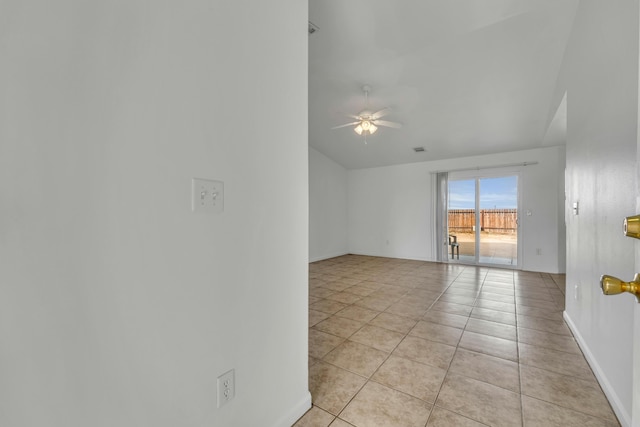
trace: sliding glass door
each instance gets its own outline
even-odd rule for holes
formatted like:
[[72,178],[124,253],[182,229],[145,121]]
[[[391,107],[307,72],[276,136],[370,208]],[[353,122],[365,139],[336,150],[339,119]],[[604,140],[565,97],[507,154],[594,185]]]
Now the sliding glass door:
[[495,176],[475,176],[469,177],[469,173],[463,174],[450,173],[448,185],[448,209],[447,213],[448,227],[449,260],[455,262],[511,266],[516,267],[518,263],[518,176],[514,174]]

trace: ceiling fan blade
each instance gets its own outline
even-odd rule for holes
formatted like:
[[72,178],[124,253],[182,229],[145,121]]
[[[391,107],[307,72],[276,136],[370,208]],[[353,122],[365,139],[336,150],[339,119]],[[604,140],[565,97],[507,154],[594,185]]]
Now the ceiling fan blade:
[[391,108],[387,107],[384,108],[372,114],[371,117],[374,120],[376,120],[387,115],[392,112]]
[[398,128],[396,129],[402,128],[403,125],[400,123],[393,122],[381,120],[374,120],[373,123],[377,126],[384,126],[394,128]]
[[361,120],[361,117],[358,116],[353,114],[341,112],[336,113],[342,116],[351,118],[357,120]]
[[360,121],[355,121],[357,122],[353,122],[337,126],[330,128],[333,129],[337,129],[341,128],[355,125],[360,123]]

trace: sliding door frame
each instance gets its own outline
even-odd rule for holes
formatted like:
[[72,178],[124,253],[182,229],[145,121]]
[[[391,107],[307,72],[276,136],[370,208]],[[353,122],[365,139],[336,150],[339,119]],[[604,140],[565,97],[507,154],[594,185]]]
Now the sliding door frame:
[[[449,172],[448,178],[448,182],[463,180],[474,180],[475,184],[475,221],[476,225],[475,236],[475,260],[472,265],[491,267],[496,267],[510,269],[521,269],[522,263],[522,234],[520,230],[522,206],[522,175],[519,168],[508,167],[510,168],[493,168],[458,171]],[[508,176],[517,176],[517,218],[516,216],[517,249],[516,253],[517,261],[515,265],[503,264],[484,263],[480,262],[480,233],[481,229],[480,224],[480,179],[506,177]],[[459,261],[448,259],[448,263],[459,263]],[[444,215],[444,217],[448,220],[448,215]],[[449,208],[447,205],[447,213]]]

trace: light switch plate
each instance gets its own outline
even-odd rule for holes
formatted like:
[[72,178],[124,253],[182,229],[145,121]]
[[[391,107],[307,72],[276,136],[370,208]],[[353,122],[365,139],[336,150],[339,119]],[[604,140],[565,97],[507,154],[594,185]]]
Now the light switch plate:
[[222,213],[224,209],[224,184],[222,181],[194,178],[192,180],[192,212],[213,213]]

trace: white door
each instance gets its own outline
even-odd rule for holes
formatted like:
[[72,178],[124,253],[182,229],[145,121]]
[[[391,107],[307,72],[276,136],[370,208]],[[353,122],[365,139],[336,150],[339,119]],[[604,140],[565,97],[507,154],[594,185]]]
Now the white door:
[[[635,285],[640,278],[640,236],[635,242],[635,254],[634,269],[638,273],[635,278],[617,278],[610,276],[601,280],[601,285],[605,294],[612,295],[616,295],[625,291],[635,294],[637,303],[635,305],[633,313],[633,361],[630,373],[633,379],[632,396],[632,416],[631,427],[640,427],[640,293],[634,288],[629,289],[628,284],[623,282],[635,280],[631,285]],[[636,172],[637,178],[637,183],[640,184],[640,139],[638,137],[637,146]],[[636,211],[640,214],[640,185],[636,185]],[[629,225],[630,234],[640,235],[637,230]],[[632,298],[632,295],[625,295],[624,298]],[[625,224],[625,232],[627,228],[627,224]],[[640,127],[640,116],[638,122]],[[620,218],[622,224],[624,219]]]
[[[640,427],[640,303],[635,305],[634,316],[634,340],[633,387],[632,427]],[[636,166],[637,170],[636,175],[636,211],[640,214],[640,133],[639,131]],[[640,273],[640,239],[635,242],[635,271]],[[640,126],[640,116],[639,118],[639,128]]]
[[[638,304],[635,309],[634,345],[634,370],[633,374],[634,376],[633,399],[634,404],[633,408],[632,423],[632,427],[640,427],[640,304]],[[636,270],[640,269],[640,264],[638,261],[638,256],[640,243],[636,243]]]
[[[631,427],[640,427],[640,293],[637,297],[632,322],[633,320],[633,361],[630,374],[633,378],[632,397],[632,414]],[[627,213],[629,217],[640,214],[640,113],[638,119],[638,129],[636,145],[636,212]],[[640,273],[640,238],[635,241],[635,254],[634,269],[636,273]],[[612,288],[611,293],[620,292],[617,288],[617,284],[613,279],[614,288]],[[631,281],[635,278],[629,277],[620,278],[621,281]],[[620,220],[621,226],[624,220],[621,216]],[[631,294],[624,297],[632,298]],[[640,95],[638,99],[640,105]]]

